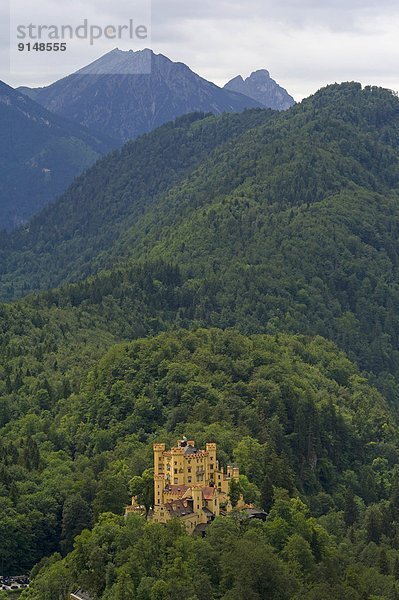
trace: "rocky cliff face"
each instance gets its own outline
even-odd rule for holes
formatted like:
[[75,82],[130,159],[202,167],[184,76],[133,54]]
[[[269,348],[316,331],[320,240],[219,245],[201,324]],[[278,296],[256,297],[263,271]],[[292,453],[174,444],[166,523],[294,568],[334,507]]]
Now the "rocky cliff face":
[[265,107],[278,110],[285,110],[291,107],[295,102],[292,96],[274,80],[270,76],[267,70],[264,69],[253,72],[250,76],[244,80],[240,75],[234,78],[225,85],[224,89],[245,95],[257,101]]
[[150,49],[134,52],[115,49],[90,65],[71,75],[45,88],[24,91],[49,110],[86,126],[94,131],[99,131],[117,139],[122,143],[136,137],[184,114],[197,111],[218,114],[225,112],[240,112],[247,108],[263,107],[257,100],[228,89],[222,89],[197,75],[184,64],[173,62],[163,55],[156,55]]

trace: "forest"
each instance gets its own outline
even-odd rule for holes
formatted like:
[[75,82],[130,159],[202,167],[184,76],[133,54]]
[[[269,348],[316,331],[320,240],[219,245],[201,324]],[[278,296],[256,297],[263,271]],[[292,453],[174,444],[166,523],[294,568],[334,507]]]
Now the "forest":
[[[191,600],[288,599],[399,599],[399,318],[399,209],[399,99],[390,91],[353,84],[331,85],[284,113],[256,110],[237,115],[190,115],[158,129],[105,158],[79,177],[59,201],[48,207],[23,228],[0,238],[0,483],[0,565],[9,575],[32,571],[32,584],[20,599],[64,600],[72,589],[81,586],[96,599],[175,600],[183,595]],[[238,513],[215,520],[204,539],[188,536],[176,522],[164,527],[137,517],[123,519],[124,508],[137,488],[150,504],[152,445],[155,440],[171,444],[184,434],[200,443],[216,441],[223,466],[233,459],[241,467],[240,492],[268,513],[265,523],[246,520]]]
[[[270,588],[273,597],[318,597],[320,573],[326,573],[326,588],[339,599],[343,589],[353,590],[352,598],[362,597],[353,581],[358,579],[366,589],[372,580],[375,589],[385,589],[388,599],[398,593],[395,574],[398,562],[396,513],[399,508],[398,431],[391,421],[390,408],[377,390],[371,387],[349,360],[330,341],[302,336],[274,335],[244,336],[233,330],[200,329],[190,332],[185,329],[114,346],[91,368],[78,391],[56,405],[39,407],[16,425],[10,422],[2,439],[3,457],[2,478],[5,491],[1,527],[3,540],[7,539],[9,568],[18,572],[38,562],[33,571],[35,578],[26,598],[60,598],[78,582],[97,598],[176,598],[175,577],[185,560],[183,586],[192,589],[192,598],[242,598],[244,581],[258,599]],[[217,520],[204,540],[191,538],[176,524],[167,529],[143,521],[120,518],[134,482],[152,467],[152,440],[171,442],[183,432],[203,443],[210,438],[217,441],[222,464],[234,457],[242,471],[242,492],[270,513],[265,525],[244,522],[238,515]],[[271,564],[263,579],[250,568],[252,562]],[[239,545],[248,546],[247,572],[241,562]],[[245,570],[231,578],[234,552],[238,567]],[[213,569],[215,552],[221,569]],[[145,560],[140,566],[135,559],[137,553]],[[232,552],[231,536],[238,545]],[[290,586],[283,584],[289,572]],[[41,391],[38,402],[48,397]],[[166,572],[160,581],[157,572]]]

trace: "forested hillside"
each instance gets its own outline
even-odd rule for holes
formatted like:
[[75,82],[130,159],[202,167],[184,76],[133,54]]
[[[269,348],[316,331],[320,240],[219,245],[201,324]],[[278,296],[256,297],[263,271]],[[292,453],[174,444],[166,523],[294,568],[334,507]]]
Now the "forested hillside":
[[197,167],[217,147],[238,136],[244,131],[266,121],[272,117],[273,111],[248,111],[241,115],[234,114],[224,115],[218,119],[201,114],[185,116],[133,142],[126,144],[120,152],[115,152],[97,163],[93,168],[76,180],[59,202],[47,208],[31,220],[28,226],[0,239],[0,287],[3,297],[8,300],[31,291],[46,289],[66,281],[76,281],[98,270],[98,266],[114,266],[114,261],[109,256],[115,243],[134,225],[151,206],[156,206],[165,192]]
[[398,171],[399,101],[391,92],[377,88],[364,88],[356,83],[330,86],[283,114],[261,111],[213,118],[187,117],[125,146],[122,152],[105,159],[75,183],[61,201],[34,219],[28,227],[3,240],[1,285],[5,298],[81,278],[95,271],[136,260],[165,258],[180,269],[186,288],[198,296],[198,320],[207,326],[236,327],[247,333],[285,331],[322,335],[337,342],[361,368],[375,374],[375,381],[393,403],[399,401],[396,379],[399,373],[398,266],[399,246]]
[[11,230],[25,222],[34,214],[65,191],[75,177],[91,166],[95,161],[115,147],[115,143],[102,134],[94,134],[81,125],[55,115],[27,97],[0,81],[0,128],[1,134],[0,157],[0,231],[4,229]]
[[[326,574],[324,588],[336,594],[361,584],[396,594],[395,565],[399,556],[394,548],[397,497],[396,469],[398,434],[385,401],[359,374],[356,367],[331,343],[319,338],[280,335],[244,337],[234,331],[208,330],[168,332],[157,337],[116,346],[91,368],[75,393],[56,399],[42,391],[25,416],[9,422],[2,434],[3,461],[2,472],[3,489],[1,526],[7,570],[27,569],[45,553],[71,551],[74,536],[109,510],[119,515],[128,501],[131,479],[152,465],[151,443],[155,438],[170,443],[183,432],[202,443],[211,438],[218,443],[223,464],[232,458],[240,464],[244,494],[271,513],[267,525],[255,527],[228,519],[216,522],[205,542],[191,539],[176,526],[165,529],[134,520],[125,522],[114,516],[102,516],[92,533],[84,532],[65,563],[55,556],[40,572],[26,598],[57,598],[78,583],[100,598],[121,598],[124,585],[140,598],[153,597],[157,569],[162,570],[160,598],[174,598],[171,551],[178,563],[192,560],[197,551],[200,557],[196,568],[187,566],[185,580],[195,598],[211,597],[242,598],[240,575],[227,580],[224,568],[231,568],[231,536],[235,536],[236,549],[248,547],[248,566],[256,547],[260,564],[270,565],[264,574],[242,571],[255,598],[262,598],[258,590],[276,588],[271,598],[315,597],[321,572]],[[206,550],[214,535],[220,540],[209,557],[216,555],[207,568]],[[134,558],[144,543],[147,549],[141,565]],[[197,585],[198,568],[202,573],[205,589]],[[284,574],[290,571],[289,586],[284,590]]]
[[[248,111],[243,114],[201,119],[200,115],[184,117],[126,145],[121,152],[107,157],[78,180],[57,204],[44,211],[27,226],[3,240],[1,279],[4,286],[12,272],[18,285],[18,274],[30,290],[45,289],[66,280],[78,279],[103,267],[113,267],[116,260],[130,256],[137,257],[169,233],[168,225],[184,223],[189,229],[191,219],[202,217],[201,209],[217,208],[221,202],[242,202],[235,220],[244,212],[247,220],[254,221],[247,202],[253,202],[264,219],[276,216],[288,209],[297,210],[317,205],[341,192],[353,192],[356,187],[368,192],[388,193],[395,190],[398,183],[397,148],[399,133],[399,100],[390,92],[377,88],[361,89],[359,83],[328,87],[285,113],[266,111]],[[16,286],[13,294],[20,295],[22,290]],[[220,238],[219,247],[223,248],[225,240]],[[198,235],[208,235],[206,228]],[[251,242],[244,237],[240,242]],[[81,255],[84,246],[84,263]]]
[[[5,299],[36,293],[0,306],[0,539],[0,563],[9,574],[33,569],[34,582],[21,597],[36,600],[62,599],[78,584],[100,600],[174,600],[184,594],[193,600],[334,599],[369,600],[399,598],[399,463],[398,386],[399,365],[398,182],[399,101],[391,92],[352,84],[329,87],[283,114],[259,110],[219,117],[193,114],[126,145],[81,176],[57,204],[46,209],[25,228],[1,238],[1,285]],[[234,516],[215,521],[205,539],[190,538],[175,524],[163,527],[134,518],[125,521],[121,516],[135,485],[151,486],[152,444],[156,439],[171,444],[184,433],[200,443],[217,441],[222,465],[233,459],[240,465],[242,495],[270,513],[264,525]]]

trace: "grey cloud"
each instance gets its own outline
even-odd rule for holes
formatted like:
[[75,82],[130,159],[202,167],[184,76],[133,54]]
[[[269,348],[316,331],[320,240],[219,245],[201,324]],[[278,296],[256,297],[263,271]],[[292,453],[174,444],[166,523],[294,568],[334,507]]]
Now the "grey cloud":
[[[242,1],[233,0],[152,0],[152,40],[147,45],[175,60],[184,62],[201,75],[221,85],[238,73],[245,75],[258,68],[268,68],[273,76],[298,99],[313,92],[326,83],[351,79],[395,88],[399,87],[399,77],[396,73],[399,60],[399,45],[396,32],[399,28],[399,5],[397,0],[251,0]],[[68,4],[53,0],[42,0],[39,6],[42,13],[62,20],[87,18],[120,21],[135,16],[135,1],[146,4],[147,0],[68,0]],[[61,76],[81,67],[112,48],[114,44],[102,42],[89,51],[72,49],[63,59]],[[25,81],[17,74],[0,73],[0,77],[13,84],[45,84],[51,81],[44,69],[25,74]],[[24,5],[31,7],[31,0],[12,0],[23,14]],[[7,44],[2,36],[0,42],[0,59],[5,56]],[[0,3],[0,22],[4,23],[4,4]],[[133,44],[116,44],[124,50]]]
[[271,22],[278,22],[290,28],[302,28],[308,25],[314,25],[340,31],[353,29],[362,30],[362,18],[398,9],[397,0],[382,0],[378,2],[374,0],[335,0],[331,1],[315,0],[286,0],[282,1],[274,0],[248,0],[244,2],[235,0],[222,0],[218,2],[207,0],[200,2],[186,2],[182,0],[171,0],[167,2],[160,0],[153,0],[153,18],[155,27],[177,19],[193,19],[200,22],[205,20],[214,18],[242,20],[249,21],[261,18]]

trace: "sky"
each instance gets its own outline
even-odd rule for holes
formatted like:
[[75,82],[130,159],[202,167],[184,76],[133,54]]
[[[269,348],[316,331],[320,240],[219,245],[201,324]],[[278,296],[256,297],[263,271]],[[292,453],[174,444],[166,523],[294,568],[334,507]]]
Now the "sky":
[[[254,70],[264,68],[299,101],[329,83],[353,80],[399,90],[399,2],[395,0],[252,0],[152,0],[120,0],[41,0],[39,4],[28,0],[2,0],[0,7],[0,79],[15,87],[21,85],[36,86],[48,84],[84,66],[115,47],[125,50],[149,47],[175,61],[183,62],[200,75],[221,86],[238,74],[246,77]],[[125,24],[132,18],[135,24],[145,24],[148,30],[148,38],[115,40],[102,38],[90,45],[88,40],[70,40],[65,53],[18,51],[17,26],[31,23],[79,26],[85,19],[98,26]]]

